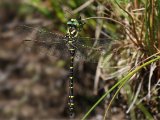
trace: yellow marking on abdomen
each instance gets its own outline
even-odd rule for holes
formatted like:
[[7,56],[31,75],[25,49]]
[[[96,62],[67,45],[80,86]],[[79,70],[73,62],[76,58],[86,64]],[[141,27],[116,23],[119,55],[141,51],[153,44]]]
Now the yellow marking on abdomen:
[[68,103],[69,106],[74,106],[74,103]]
[[74,98],[74,96],[69,96],[69,98]]
[[69,49],[70,51],[74,51],[76,49]]
[[73,69],[73,67],[70,67],[70,69]]

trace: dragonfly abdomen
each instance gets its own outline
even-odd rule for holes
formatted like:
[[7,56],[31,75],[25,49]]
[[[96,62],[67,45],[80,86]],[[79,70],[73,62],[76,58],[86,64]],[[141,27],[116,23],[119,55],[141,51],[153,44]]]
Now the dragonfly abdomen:
[[70,67],[69,71],[70,69],[69,82],[69,99],[68,103],[69,107],[69,113],[70,117],[74,117],[74,95],[73,91],[74,85],[73,87],[74,77],[74,73],[73,75],[74,71],[74,61],[75,51],[75,47],[73,45],[73,39],[69,38],[68,43],[69,46],[68,47],[70,54]]

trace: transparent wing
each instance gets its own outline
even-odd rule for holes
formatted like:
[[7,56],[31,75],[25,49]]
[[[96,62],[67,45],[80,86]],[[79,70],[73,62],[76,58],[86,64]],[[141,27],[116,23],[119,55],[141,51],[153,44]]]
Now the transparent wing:
[[34,39],[40,41],[44,41],[45,39],[45,42],[55,42],[53,43],[59,42],[64,43],[66,39],[65,38],[63,35],[58,34],[50,32],[42,28],[36,28],[25,25],[20,25],[22,26],[18,26],[16,29],[17,33],[21,35],[25,36],[25,39],[31,39],[29,40]]
[[98,38],[100,39],[92,38],[87,38],[83,37],[85,38],[78,38],[76,42],[76,46],[77,52],[75,57],[77,58],[75,59],[82,60],[95,63],[98,62],[99,58],[102,56],[103,56],[110,46],[112,42],[112,41],[106,38]]
[[69,56],[69,54],[67,46],[60,43],[56,43],[56,44],[51,42],[47,42],[46,44],[45,40],[43,43],[43,41],[39,42],[38,40],[32,40],[26,39],[28,40],[24,40],[22,46],[24,46],[24,47],[29,49],[27,50],[36,51],[38,53],[47,55],[52,56],[54,56],[62,58],[68,58]]
[[[19,34],[24,37],[23,41],[22,42],[22,46],[25,47],[26,47],[33,51],[37,51],[43,54],[58,56],[62,57],[63,56],[68,56],[68,49],[66,45],[66,41],[67,41],[64,36],[47,31],[43,29],[35,28],[29,26],[23,25],[22,26],[18,26],[16,30],[18,34]],[[65,52],[66,54],[63,53]]]

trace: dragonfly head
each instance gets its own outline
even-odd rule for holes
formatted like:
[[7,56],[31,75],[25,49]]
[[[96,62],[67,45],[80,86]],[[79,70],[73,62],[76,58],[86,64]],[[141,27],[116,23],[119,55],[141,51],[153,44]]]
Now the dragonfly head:
[[72,36],[75,37],[77,36],[83,25],[82,21],[81,23],[81,18],[77,19],[71,19],[71,20],[67,22],[68,28],[68,32],[67,33]]

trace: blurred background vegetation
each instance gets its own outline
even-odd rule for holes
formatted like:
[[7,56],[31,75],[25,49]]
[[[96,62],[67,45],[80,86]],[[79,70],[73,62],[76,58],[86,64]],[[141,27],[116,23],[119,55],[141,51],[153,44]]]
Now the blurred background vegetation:
[[[26,51],[21,45],[24,38],[21,34],[17,34],[16,27],[20,25],[26,25],[38,27],[44,27],[54,33],[65,34],[67,29],[66,22],[71,18],[76,18],[80,15],[85,22],[85,24],[80,36],[87,36],[99,38],[105,37],[111,40],[113,44],[108,44],[105,56],[99,59],[98,65],[80,60],[75,62],[75,82],[74,89],[76,110],[76,119],[89,118],[95,120],[99,120],[103,119],[114,120],[118,119],[121,120],[127,120],[160,119],[160,78],[159,60],[160,36],[160,2],[157,0],[74,0],[59,0],[0,0],[0,119],[41,119],[69,119],[67,113],[68,81],[69,72],[68,71],[69,61],[58,57],[41,54],[37,51],[31,52]],[[86,112],[94,105],[92,113]],[[104,95],[104,99],[99,99],[103,95]],[[100,101],[102,104],[97,105]],[[99,102],[95,104],[98,99]]]

